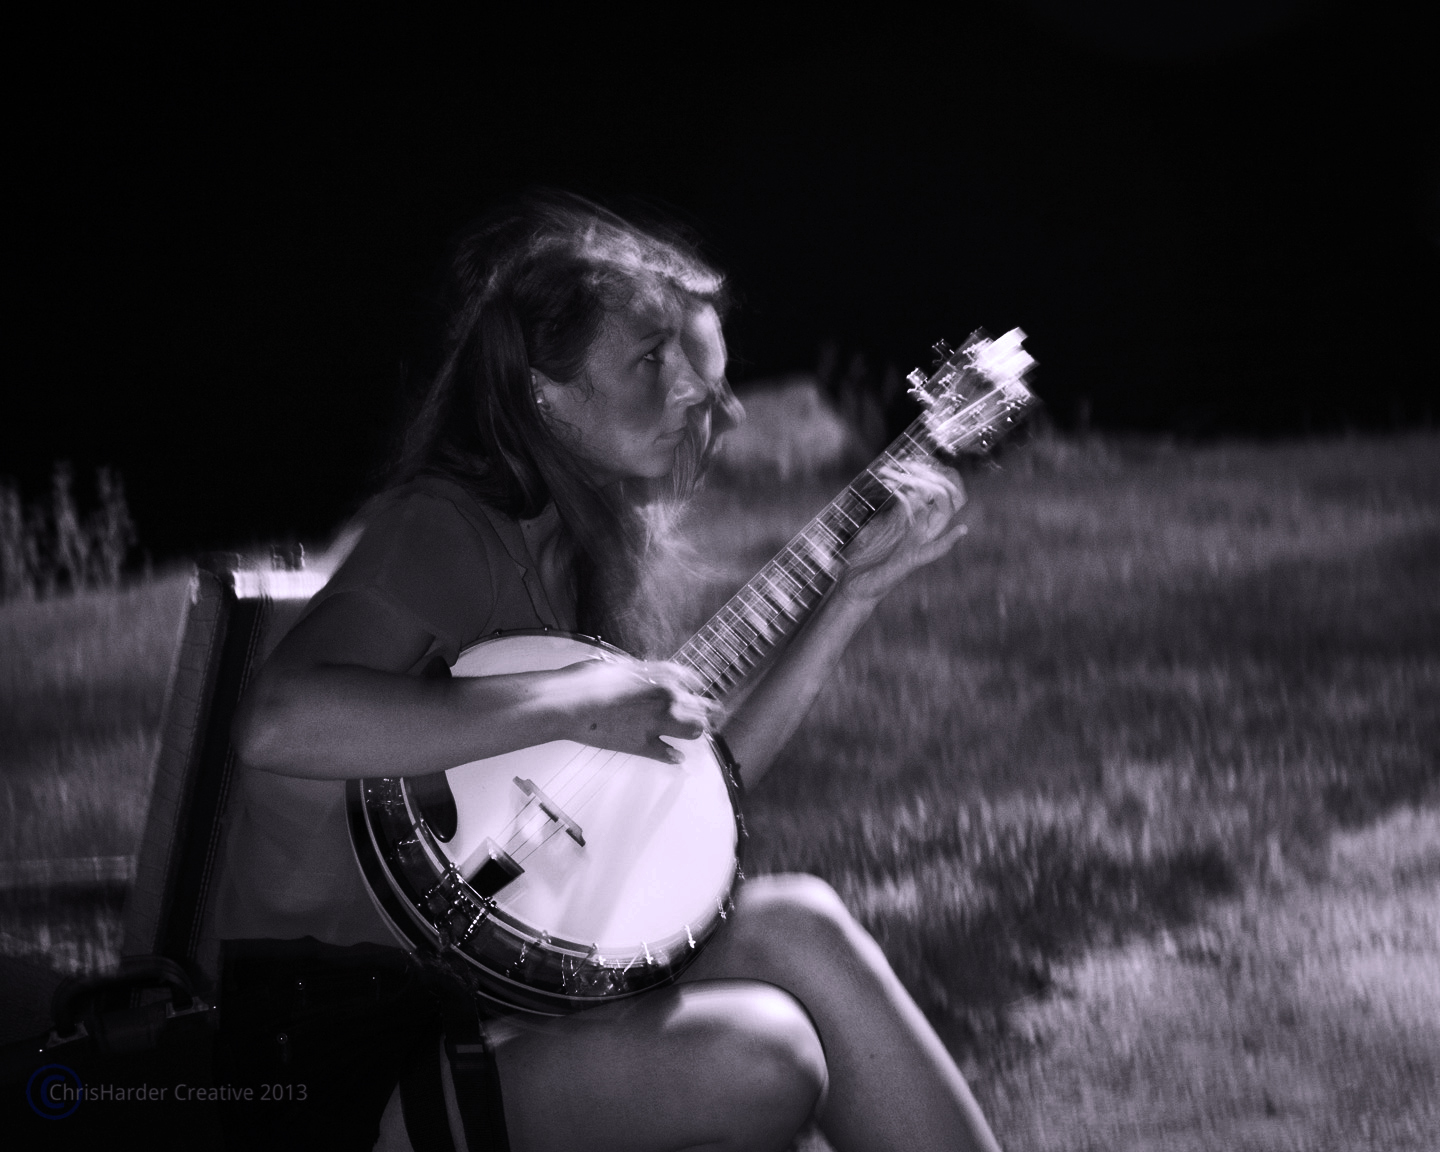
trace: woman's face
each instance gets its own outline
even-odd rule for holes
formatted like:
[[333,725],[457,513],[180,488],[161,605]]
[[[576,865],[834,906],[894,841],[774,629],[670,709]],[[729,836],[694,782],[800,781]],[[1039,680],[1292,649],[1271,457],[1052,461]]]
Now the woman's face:
[[622,312],[612,313],[587,356],[585,378],[570,384],[560,384],[537,371],[536,384],[544,413],[561,441],[574,452],[599,485],[627,479],[664,477],[672,471],[677,450],[691,421],[707,418],[709,401],[722,387],[727,358],[718,317],[712,306],[693,300],[677,300],[667,297],[638,300]]

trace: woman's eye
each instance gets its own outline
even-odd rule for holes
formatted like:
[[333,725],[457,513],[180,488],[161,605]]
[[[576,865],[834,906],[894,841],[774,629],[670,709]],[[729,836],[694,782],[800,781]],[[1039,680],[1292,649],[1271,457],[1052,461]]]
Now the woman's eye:
[[648,362],[659,363],[663,360],[662,348],[658,347],[644,354],[642,359]]

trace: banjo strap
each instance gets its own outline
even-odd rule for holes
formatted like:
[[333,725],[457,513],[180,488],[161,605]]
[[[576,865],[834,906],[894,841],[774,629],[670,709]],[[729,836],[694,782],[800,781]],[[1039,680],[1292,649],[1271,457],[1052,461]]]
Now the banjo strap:
[[[402,1076],[400,1087],[405,1126],[415,1152],[510,1152],[497,1067],[492,1049],[485,1036],[482,1021],[470,997],[447,997],[443,1048],[454,1093],[446,1093],[441,1064],[442,1044],[428,1044],[421,1058]],[[457,1111],[462,1132],[454,1132],[452,1113]]]

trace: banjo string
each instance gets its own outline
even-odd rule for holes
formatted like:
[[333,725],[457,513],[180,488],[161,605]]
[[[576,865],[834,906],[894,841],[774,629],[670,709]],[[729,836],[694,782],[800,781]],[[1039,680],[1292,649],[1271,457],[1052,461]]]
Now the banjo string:
[[[562,767],[546,779],[540,787],[562,807],[574,807],[574,798],[592,781],[599,777],[605,765],[622,753],[583,745]],[[511,825],[523,820],[510,835],[505,850],[520,863],[534,852],[534,848],[522,858],[518,854],[535,836],[530,824],[538,809],[538,803],[533,796],[512,819]],[[558,783],[567,773],[573,777],[588,765],[596,766],[576,784],[572,780],[563,784]],[[541,840],[541,846],[550,838],[547,834]],[[557,828],[564,826],[558,821],[553,821]],[[605,763],[595,763],[603,757]],[[548,830],[552,835],[556,828]],[[547,815],[544,820],[551,822]]]
[[[498,843],[507,835],[512,843],[517,836],[522,835],[524,825],[528,824],[536,805],[533,797],[517,811],[508,822],[497,831],[495,838]],[[555,784],[569,769],[578,768],[583,764],[582,758],[587,752],[592,754],[590,759],[594,759],[594,754],[606,751],[592,746],[580,745],[567,761],[549,777],[548,776],[542,786],[547,793],[551,791]]]

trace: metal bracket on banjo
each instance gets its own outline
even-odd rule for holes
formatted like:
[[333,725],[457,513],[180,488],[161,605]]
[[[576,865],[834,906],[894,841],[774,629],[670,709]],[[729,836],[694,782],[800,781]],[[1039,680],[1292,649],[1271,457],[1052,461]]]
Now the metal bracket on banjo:
[[483,863],[469,877],[469,884],[483,897],[492,898],[507,885],[523,874],[524,868],[488,836],[482,844]]

